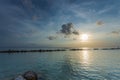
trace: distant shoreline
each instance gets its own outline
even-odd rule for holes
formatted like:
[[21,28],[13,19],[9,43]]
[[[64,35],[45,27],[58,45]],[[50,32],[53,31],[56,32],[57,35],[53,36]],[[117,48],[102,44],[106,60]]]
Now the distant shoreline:
[[71,48],[69,49],[46,49],[32,50],[16,50],[12,49],[6,50],[1,50],[0,53],[21,53],[34,52],[52,52],[65,51],[76,51],[89,50],[120,50],[120,48],[88,48],[84,49],[80,48]]

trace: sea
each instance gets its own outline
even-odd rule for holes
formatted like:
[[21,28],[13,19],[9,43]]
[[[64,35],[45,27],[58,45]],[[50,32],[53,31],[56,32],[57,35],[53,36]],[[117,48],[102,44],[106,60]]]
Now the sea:
[[[120,50],[90,50],[84,49],[86,50],[75,51],[65,50],[67,51],[49,52],[38,52],[20,53],[15,53],[9,54],[11,53],[0,53],[0,80],[14,80],[14,78],[22,74],[27,71],[33,71],[37,73],[38,75],[38,80],[120,80]],[[41,76],[42,74],[42,78],[39,78],[40,75]]]

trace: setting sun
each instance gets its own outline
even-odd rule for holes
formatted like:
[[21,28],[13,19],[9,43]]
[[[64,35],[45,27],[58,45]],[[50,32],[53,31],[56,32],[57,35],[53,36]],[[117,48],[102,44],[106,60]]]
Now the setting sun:
[[88,39],[88,34],[81,34],[81,37],[80,37],[82,41],[87,41]]

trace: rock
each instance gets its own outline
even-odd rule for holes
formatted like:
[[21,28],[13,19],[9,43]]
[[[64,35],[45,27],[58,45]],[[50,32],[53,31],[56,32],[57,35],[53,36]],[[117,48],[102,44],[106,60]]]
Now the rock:
[[13,80],[27,80],[25,79],[24,78],[24,77],[20,75],[21,76],[19,76]]
[[36,73],[32,71],[28,71],[24,73],[23,76],[26,80],[38,80],[38,77]]

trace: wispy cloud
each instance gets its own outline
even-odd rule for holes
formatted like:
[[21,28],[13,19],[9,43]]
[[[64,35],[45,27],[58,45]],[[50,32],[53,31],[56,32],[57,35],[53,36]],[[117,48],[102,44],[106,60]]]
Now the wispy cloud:
[[111,34],[115,36],[119,36],[120,32],[120,31],[112,31]]
[[106,13],[110,11],[115,7],[113,6],[107,6],[109,5],[105,6],[102,10],[101,8],[97,13],[99,15]]
[[87,6],[95,5],[97,3],[93,1],[88,1],[90,2],[84,2],[80,5]]
[[25,7],[29,10],[32,10],[33,9],[33,5],[31,0],[21,0],[24,6]]
[[[96,35],[93,37],[97,37],[103,38],[103,36],[98,36],[100,32],[100,34],[110,33],[109,34],[109,35],[116,36],[120,35],[120,31],[118,29],[120,24],[119,19],[120,17],[115,17],[118,16],[117,12],[119,9],[119,0],[118,2],[113,0],[108,1],[102,0],[104,1],[96,0],[0,0],[0,44],[6,43],[11,41],[14,43],[16,40],[16,44],[26,43],[31,42],[38,44],[48,43],[51,41],[47,41],[50,40],[63,42],[67,40],[77,40],[81,33],[93,32]],[[67,23],[69,22],[74,22],[72,23]],[[111,3],[114,2],[114,4]],[[47,37],[48,40],[46,40]],[[101,27],[104,26],[106,27]]]
[[85,19],[89,19],[90,15],[91,15],[91,11],[89,9],[83,8],[77,5],[72,5],[74,6],[71,6],[69,10],[73,13],[74,13],[75,16]]

